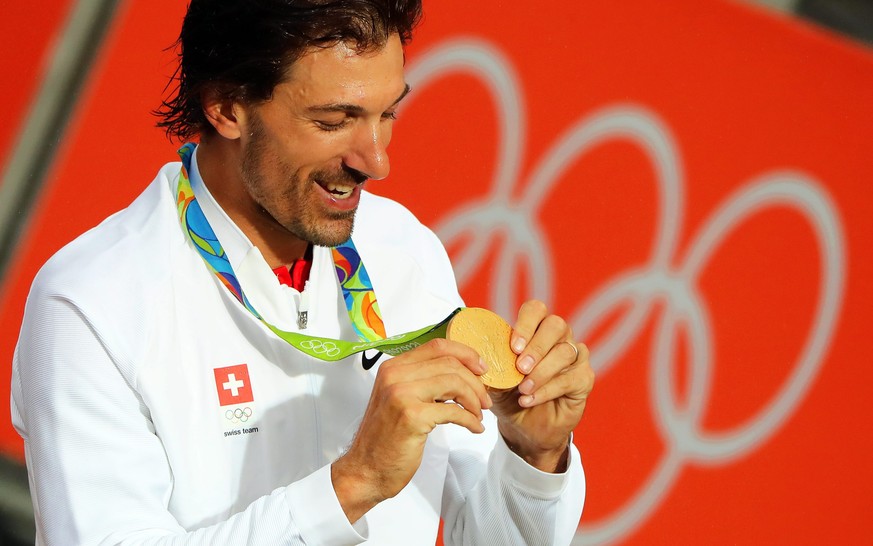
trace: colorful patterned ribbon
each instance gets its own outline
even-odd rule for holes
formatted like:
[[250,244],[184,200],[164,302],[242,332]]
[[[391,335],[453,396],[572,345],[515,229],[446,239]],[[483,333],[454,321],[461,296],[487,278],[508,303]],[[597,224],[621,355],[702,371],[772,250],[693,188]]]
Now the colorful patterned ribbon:
[[351,322],[361,342],[357,343],[284,331],[268,323],[253,307],[246,296],[232,268],[229,260],[195,197],[188,174],[196,144],[188,143],[178,150],[182,163],[177,192],[177,209],[183,229],[208,268],[248,311],[278,336],[299,350],[321,360],[336,361],[368,349],[377,349],[393,356],[412,349],[434,338],[444,337],[449,320],[461,309],[456,310],[438,324],[385,339],[385,330],[371,281],[352,239],[332,250],[335,268]]
[[337,276],[341,286],[346,307],[353,326],[360,340],[375,341],[386,337],[383,321],[369,275],[351,238],[342,245],[332,248],[332,254]]

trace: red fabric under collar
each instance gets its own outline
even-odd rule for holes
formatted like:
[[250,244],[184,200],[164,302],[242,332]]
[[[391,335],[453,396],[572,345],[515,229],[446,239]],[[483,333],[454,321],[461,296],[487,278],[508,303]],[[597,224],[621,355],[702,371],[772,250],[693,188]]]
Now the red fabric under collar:
[[301,258],[296,260],[289,266],[280,266],[272,270],[281,284],[291,287],[302,292],[309,277],[312,265],[312,259]]
[[295,289],[299,292],[303,292],[303,289],[306,285],[306,281],[309,280],[309,271],[312,270],[312,245],[309,246],[301,259],[295,260],[289,266],[281,265],[273,270],[280,283]]

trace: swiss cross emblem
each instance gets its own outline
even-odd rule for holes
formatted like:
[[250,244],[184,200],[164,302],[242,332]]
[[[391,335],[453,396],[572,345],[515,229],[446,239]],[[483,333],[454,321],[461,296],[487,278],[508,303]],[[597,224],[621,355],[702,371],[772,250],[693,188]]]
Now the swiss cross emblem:
[[252,402],[254,399],[249,376],[248,368],[246,364],[237,365],[219,368],[214,369],[215,380],[220,406],[224,406]]

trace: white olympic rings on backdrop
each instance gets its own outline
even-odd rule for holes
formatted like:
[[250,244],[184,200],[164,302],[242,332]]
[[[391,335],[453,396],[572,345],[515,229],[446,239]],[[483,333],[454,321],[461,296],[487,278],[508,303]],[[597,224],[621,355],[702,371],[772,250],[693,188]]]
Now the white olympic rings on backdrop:
[[[406,77],[413,90],[409,102],[432,81],[449,74],[465,72],[479,79],[490,93],[498,113],[498,150],[491,193],[484,200],[467,202],[445,216],[435,230],[446,245],[465,235],[471,241],[455,259],[455,271],[461,287],[474,273],[495,238],[505,234],[493,274],[489,306],[503,316],[514,316],[520,267],[527,267],[532,281],[529,295],[550,304],[554,300],[552,259],[548,242],[537,222],[537,212],[549,191],[576,159],[599,143],[614,139],[630,140],[646,152],[655,169],[659,211],[649,263],[621,273],[594,292],[570,317],[571,326],[582,340],[618,305],[631,303],[631,309],[599,344],[591,348],[593,366],[601,378],[630,346],[658,302],[663,304],[651,350],[650,377],[653,417],[667,446],[663,457],[632,499],[604,521],[586,522],[573,544],[602,544],[622,538],[644,522],[672,487],[679,470],[689,461],[724,464],[759,447],[788,419],[809,390],[825,356],[841,306],[845,279],[845,240],[837,208],[823,187],[807,174],[794,170],[768,172],[745,184],[727,197],[692,239],[683,260],[675,260],[684,206],[684,181],[680,154],[666,125],[654,113],[638,105],[625,104],[606,108],[580,119],[558,139],[531,173],[521,198],[513,199],[513,186],[518,182],[525,141],[525,107],[519,82],[510,61],[496,47],[475,38],[448,41],[413,60]],[[710,390],[714,362],[710,318],[696,282],[709,257],[731,231],[756,212],[776,206],[793,208],[811,224],[820,252],[820,286],[814,320],[795,367],[780,389],[758,414],[734,429],[716,434],[703,430],[701,424]],[[680,328],[686,329],[690,346],[688,400],[686,408],[676,402],[673,359],[676,334]],[[562,296],[583,298],[583,293]]]

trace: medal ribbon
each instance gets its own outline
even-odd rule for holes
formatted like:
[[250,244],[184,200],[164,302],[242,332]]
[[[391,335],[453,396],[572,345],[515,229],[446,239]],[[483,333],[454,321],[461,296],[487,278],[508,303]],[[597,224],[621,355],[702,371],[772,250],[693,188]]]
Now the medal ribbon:
[[396,355],[414,348],[434,338],[445,337],[448,322],[460,309],[454,311],[440,323],[407,333],[385,338],[385,329],[369,276],[352,240],[333,248],[332,253],[336,272],[350,319],[360,341],[356,342],[313,336],[282,330],[266,321],[249,302],[232,268],[229,260],[195,197],[188,174],[196,144],[188,143],[178,150],[182,163],[177,192],[177,211],[184,231],[208,268],[248,311],[279,337],[303,353],[324,361],[337,361],[367,349],[376,349],[390,355]]
[[332,248],[332,255],[338,280],[342,288],[345,304],[354,329],[361,340],[374,341],[387,337],[376,297],[368,274],[351,238],[347,242],[342,245]]

